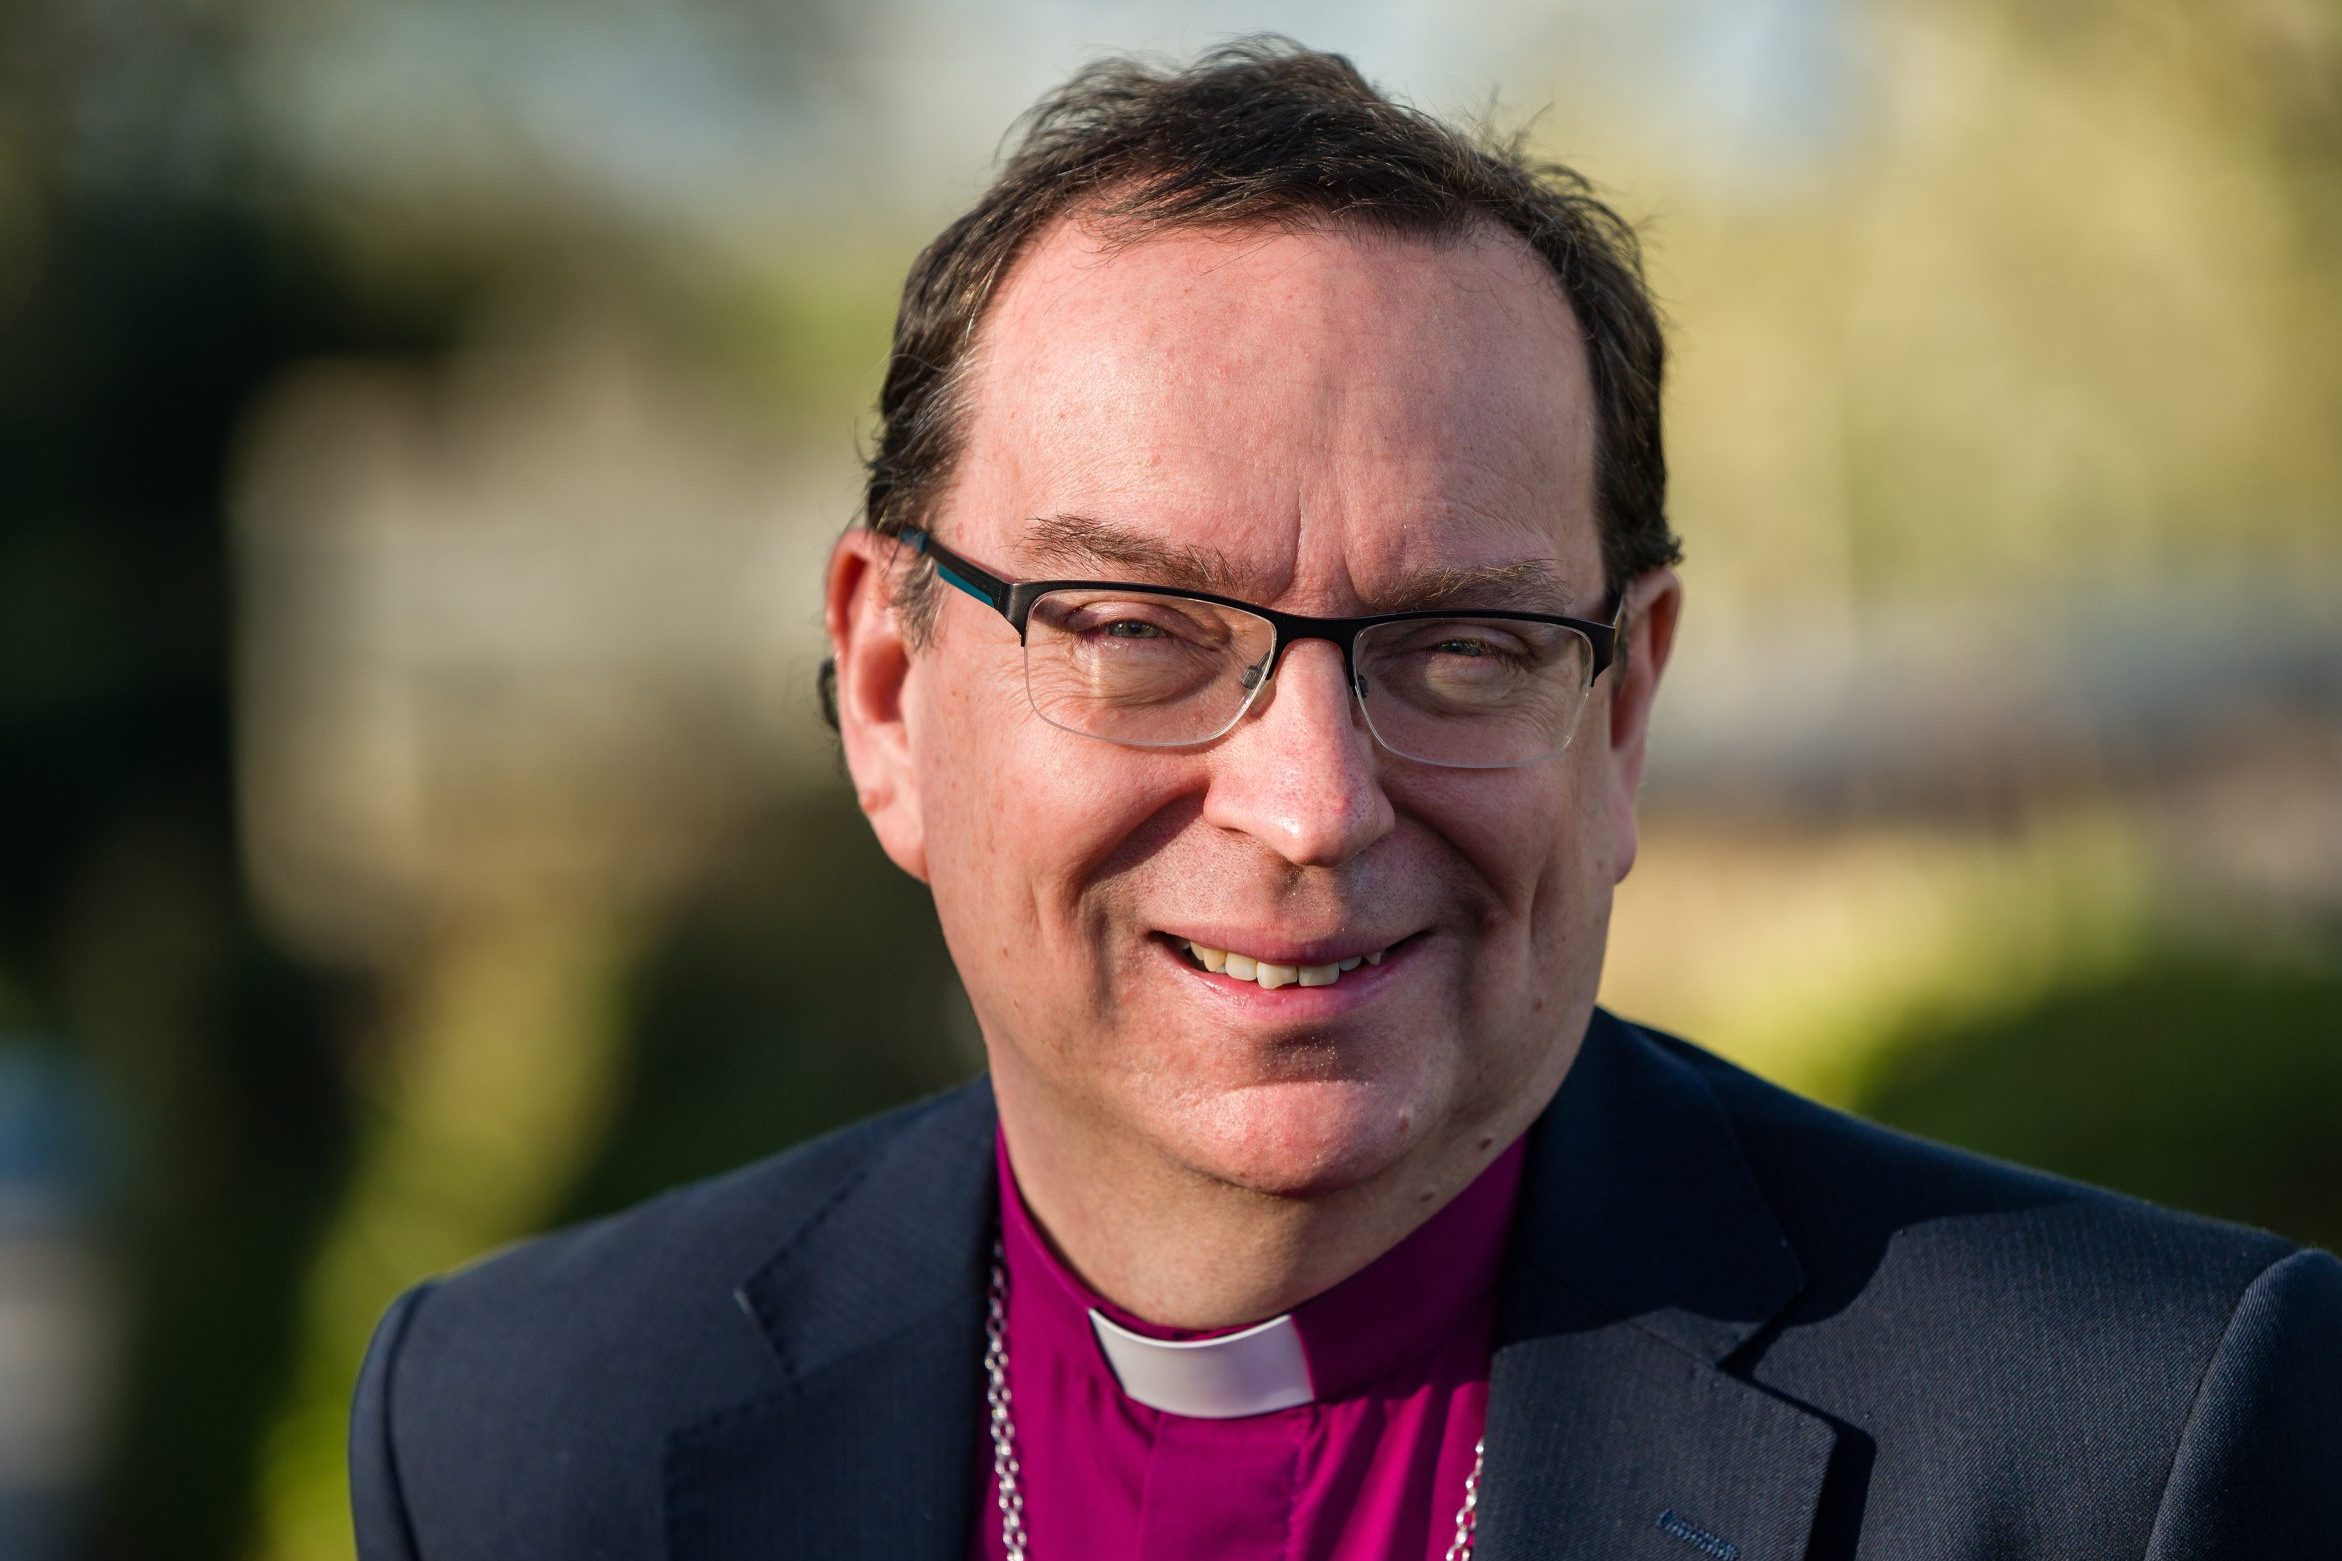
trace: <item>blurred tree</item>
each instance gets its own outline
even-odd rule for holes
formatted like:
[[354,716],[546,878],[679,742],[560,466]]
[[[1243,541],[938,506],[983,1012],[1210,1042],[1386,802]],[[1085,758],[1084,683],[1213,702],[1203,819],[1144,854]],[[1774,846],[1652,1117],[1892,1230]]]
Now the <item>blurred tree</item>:
[[1655,169],[1639,199],[1665,206],[1654,259],[1681,330],[1670,414],[1676,509],[1700,570],[1703,637],[1738,630],[1753,648],[1784,609],[1873,622],[1903,600],[2030,585],[2080,592],[2330,554],[2342,480],[2342,204],[2342,21],[2331,4],[2283,0],[2210,8],[2167,0],[1883,0],[1845,8],[1859,57],[1840,134],[1798,168],[1754,167],[1725,186]]
[[255,920],[237,864],[222,476],[242,408],[287,364],[325,350],[398,350],[433,335],[363,311],[258,197],[222,71],[235,43],[218,18],[92,15],[33,5],[0,12],[0,204],[0,767],[0,987],[25,1009],[16,1019],[88,1052],[121,1132],[114,1206],[130,1329],[109,1458],[87,1536],[91,1556],[221,1558],[238,1552],[248,1527],[255,1441],[286,1376],[295,1284],[335,1200],[350,1138],[344,1053],[362,994],[284,954]]

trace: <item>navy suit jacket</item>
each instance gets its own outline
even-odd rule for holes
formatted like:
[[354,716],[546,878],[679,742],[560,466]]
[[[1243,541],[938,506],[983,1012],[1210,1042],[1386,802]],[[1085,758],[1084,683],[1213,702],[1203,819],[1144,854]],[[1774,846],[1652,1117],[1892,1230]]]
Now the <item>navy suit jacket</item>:
[[[1567,1080],[1534,1128],[1492,1357],[1478,1556],[1693,1560],[2342,1558],[2342,1263],[2274,1236],[2169,1211],[1888,1132],[1775,1088],[1685,1043],[1597,1014]],[[995,1203],[992,1096],[982,1081],[611,1218],[522,1246],[405,1294],[381,1320],[355,1399],[351,1459],[360,1554],[368,1561],[820,1558],[961,1561],[981,1516],[981,1315]]]

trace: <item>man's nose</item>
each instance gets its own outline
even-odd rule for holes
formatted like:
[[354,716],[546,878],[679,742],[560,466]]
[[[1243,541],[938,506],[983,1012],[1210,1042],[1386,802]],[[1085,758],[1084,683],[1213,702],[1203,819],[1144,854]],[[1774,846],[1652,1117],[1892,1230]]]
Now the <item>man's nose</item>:
[[1237,728],[1213,749],[1211,778],[1203,809],[1205,822],[1252,836],[1297,866],[1338,866],[1391,831],[1396,818],[1379,776],[1382,755],[1357,713],[1338,646],[1307,640],[1285,649],[1271,682]]

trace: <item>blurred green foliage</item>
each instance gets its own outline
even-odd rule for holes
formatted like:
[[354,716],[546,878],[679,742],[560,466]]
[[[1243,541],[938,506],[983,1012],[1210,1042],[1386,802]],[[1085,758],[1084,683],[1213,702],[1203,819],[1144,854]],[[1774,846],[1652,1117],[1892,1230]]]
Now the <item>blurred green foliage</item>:
[[564,1220],[608,1212],[682,1182],[725,1170],[972,1075],[981,1065],[980,1039],[956,983],[927,892],[885,859],[843,786],[778,806],[741,833],[715,874],[680,905],[636,964],[622,1000],[626,1040],[615,1111],[599,1149],[564,1199]]
[[2198,946],[2153,946],[2116,969],[2039,994],[2012,1011],[1934,1023],[1922,1020],[1878,1041],[1849,1104],[1863,1115],[1917,1133],[2178,1207],[2259,1226],[2328,1248],[2342,1248],[2342,940],[2324,962],[2270,963],[2244,955],[2214,957]]
[[346,1051],[339,1021],[364,995],[343,974],[295,958],[258,924],[236,852],[224,476],[241,407],[288,366],[327,351],[405,352],[430,340],[405,321],[378,321],[352,302],[296,240],[248,212],[199,203],[107,199],[58,189],[43,211],[42,260],[0,306],[0,920],[0,992],[11,999],[10,1021],[87,1056],[116,1130],[110,1245],[126,1298],[121,1380],[84,1542],[92,1557],[235,1555],[249,1534],[260,1443],[297,1368],[301,1281],[335,1209],[351,1146]]

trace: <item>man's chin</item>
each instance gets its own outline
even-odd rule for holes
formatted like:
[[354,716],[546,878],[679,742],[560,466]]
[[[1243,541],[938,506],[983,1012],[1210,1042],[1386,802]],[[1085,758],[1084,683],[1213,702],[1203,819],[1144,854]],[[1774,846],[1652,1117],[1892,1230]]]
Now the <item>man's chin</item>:
[[1257,1084],[1231,1090],[1192,1107],[1168,1134],[1173,1155],[1198,1171],[1229,1184],[1269,1196],[1310,1199],[1334,1195],[1384,1176],[1422,1147],[1431,1117],[1419,1087],[1397,1088],[1386,1081],[1339,1079]]

